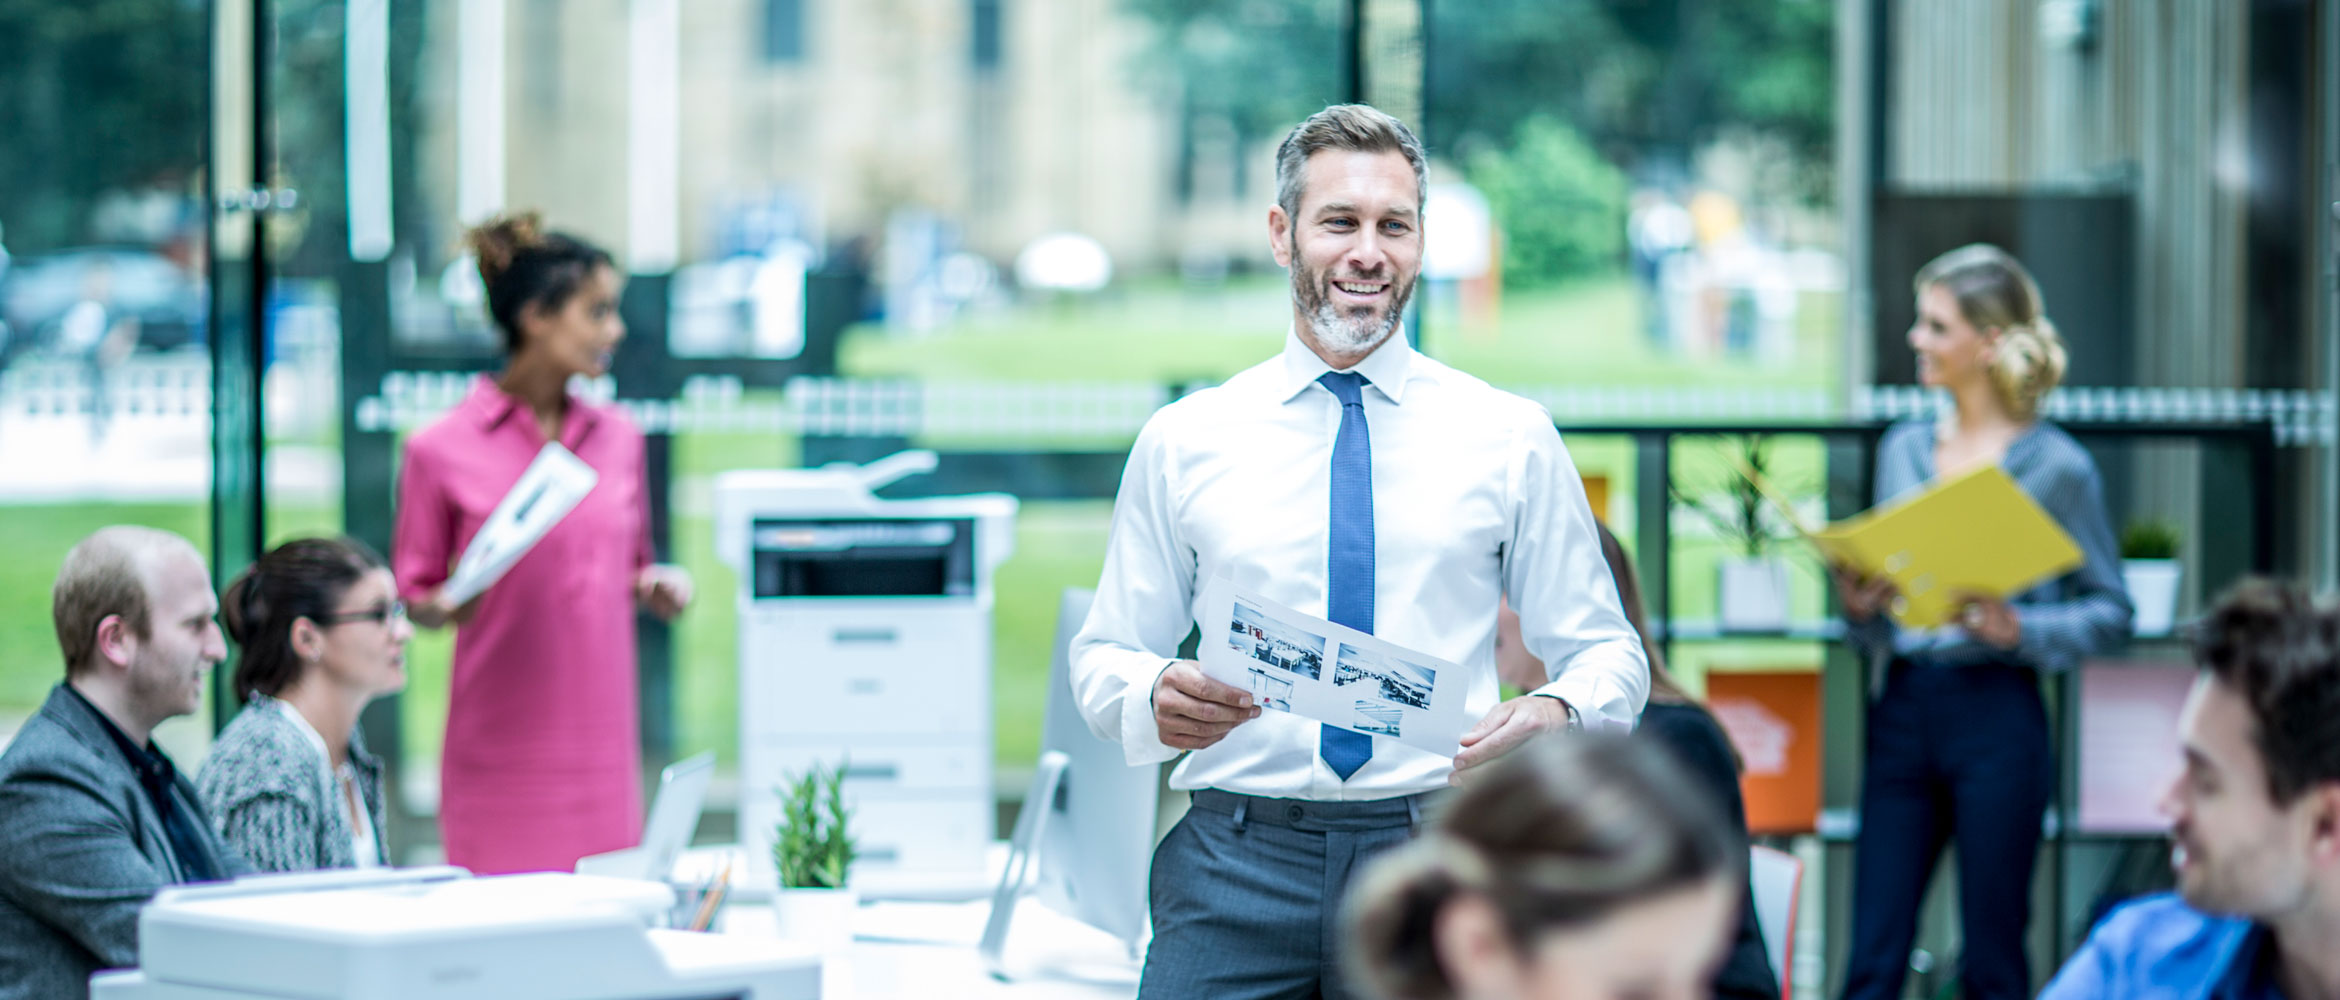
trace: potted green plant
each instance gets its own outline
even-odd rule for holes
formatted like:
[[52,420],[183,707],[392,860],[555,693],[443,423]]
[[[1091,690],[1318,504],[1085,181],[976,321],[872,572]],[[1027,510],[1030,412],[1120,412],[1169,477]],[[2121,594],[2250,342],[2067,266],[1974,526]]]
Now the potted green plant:
[[2141,519],[2128,524],[2120,539],[2124,584],[2134,609],[2133,633],[2144,636],[2166,636],[2173,628],[2182,579],[2182,564],[2176,559],[2181,539],[2175,525],[2163,520]]
[[772,852],[779,882],[774,902],[781,937],[819,943],[826,951],[841,948],[850,942],[853,914],[859,900],[849,881],[857,850],[851,819],[853,814],[844,797],[845,764],[841,761],[831,769],[815,764],[776,791],[781,800],[782,818],[774,832]]
[[[1694,495],[1675,486],[1673,498],[1678,506],[1701,515],[1732,550],[1719,564],[1717,573],[1719,626],[1726,631],[1747,632],[1782,631],[1788,626],[1789,576],[1787,561],[1772,544],[1780,537],[1769,504],[1758,485],[1736,467],[1727,473],[1719,488]],[[1742,435],[1735,439],[1735,464],[1771,482],[1767,443],[1763,435]]]

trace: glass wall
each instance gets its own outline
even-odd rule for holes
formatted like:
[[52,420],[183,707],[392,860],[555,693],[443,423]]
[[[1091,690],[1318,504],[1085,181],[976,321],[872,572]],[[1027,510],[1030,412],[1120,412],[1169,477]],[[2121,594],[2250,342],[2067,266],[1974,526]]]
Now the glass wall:
[[[468,379],[501,363],[461,231],[496,211],[539,210],[548,224],[608,247],[630,275],[623,308],[630,331],[612,379],[589,389],[625,402],[650,435],[663,556],[692,571],[700,599],[671,629],[647,628],[642,665],[648,763],[711,749],[729,766],[737,746],[736,578],[714,551],[712,481],[723,471],[867,459],[907,446],[943,450],[943,468],[889,495],[1008,490],[1024,498],[1012,557],[999,569],[993,656],[998,787],[1019,790],[1037,753],[1058,592],[1095,583],[1123,452],[1148,413],[1185,387],[1215,382],[1274,353],[1289,319],[1285,285],[1265,240],[1274,144],[1294,120],[1346,95],[1347,3],[1190,4],[1089,0],[1049,4],[972,0],[559,3],[391,3],[385,20],[390,236],[377,261],[351,263],[356,242],[343,222],[304,233],[321,266],[287,257],[274,273],[287,308],[340,324],[339,354],[277,349],[287,400],[271,394],[271,535],[306,529],[310,510],[384,543],[398,444],[460,397]],[[428,818],[445,713],[450,636],[425,632],[410,653],[411,684],[396,709],[405,805]],[[277,138],[286,167],[335,189],[311,202],[322,216],[358,217],[357,140],[329,132],[303,139],[288,129]],[[296,41],[303,4],[277,4],[279,114],[305,101],[355,124],[357,76],[307,81]],[[305,423],[300,407],[337,389],[343,422]],[[912,402],[889,422],[859,420],[873,393]],[[325,62],[357,65],[356,22]],[[339,457],[339,470],[310,488],[295,470]],[[366,4],[318,6],[318,16],[356,17]]]
[[[13,733],[64,676],[49,610],[51,584],[68,548],[97,527],[127,522],[175,531],[210,552],[211,447],[207,217],[203,200],[210,57],[206,7],[174,0],[116,0],[91,4],[0,3],[0,246],[0,547],[10,554],[0,570],[0,733]],[[191,766],[209,740],[210,718],[201,713],[163,725],[156,737],[178,761]]]
[[[1836,156],[1835,3],[1430,3],[1424,125],[1435,155],[1434,253],[1423,318],[1424,346],[1442,359],[1548,403],[1563,426],[1803,421],[1840,411],[1845,269],[1833,163]],[[1825,612],[1817,566],[1795,555],[1788,524],[1739,485],[1737,463],[1761,465],[1780,489],[1812,500],[1818,514],[1825,476],[1822,452],[1807,440],[1680,438],[1670,452],[1670,489],[1657,506],[1635,502],[1643,490],[1666,491],[1627,441],[1571,436],[1579,467],[1616,498],[1597,511],[1633,549],[1648,549],[1655,532],[1672,532],[1669,566],[1642,556],[1645,576],[1668,582],[1675,665],[1695,689],[1709,663],[1816,669],[1820,646],[1804,641],[1706,640],[1728,630],[1719,577],[1726,562],[1775,561],[1793,594],[1782,625],[1814,635]],[[1667,512],[1661,523],[1642,524],[1643,512]]]

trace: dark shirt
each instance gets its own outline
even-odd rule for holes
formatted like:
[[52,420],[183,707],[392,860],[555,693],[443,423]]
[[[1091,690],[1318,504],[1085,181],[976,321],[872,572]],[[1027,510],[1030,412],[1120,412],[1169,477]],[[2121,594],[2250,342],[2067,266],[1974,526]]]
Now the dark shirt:
[[[1646,706],[1636,731],[1669,748],[1709,795],[1726,810],[1739,842],[1744,846],[1747,836],[1745,813],[1739,782],[1739,762],[1726,734],[1707,711],[1694,705],[1651,702]],[[1770,962],[1752,904],[1752,890],[1742,899],[1737,935],[1714,984],[1714,995],[1725,1000],[1778,1000],[1780,980]]]
[[69,684],[64,689],[92,711],[135,774],[162,822],[174,858],[190,882],[217,881],[225,876],[212,866],[212,859],[192,818],[176,806],[172,791],[177,778],[176,768],[166,755],[150,744],[145,747],[137,746],[101,711]]

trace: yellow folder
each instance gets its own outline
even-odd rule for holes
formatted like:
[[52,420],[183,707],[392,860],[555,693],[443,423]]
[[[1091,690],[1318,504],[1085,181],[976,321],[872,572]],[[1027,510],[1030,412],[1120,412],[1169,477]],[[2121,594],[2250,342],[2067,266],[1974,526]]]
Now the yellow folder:
[[1900,625],[1923,628],[1947,624],[1956,610],[1956,595],[1971,594],[2004,599],[2080,566],[2085,558],[2067,532],[1995,463],[1976,469],[1817,530],[1809,529],[1750,469],[1741,469],[1827,558],[1894,581],[1902,595],[1889,611]]

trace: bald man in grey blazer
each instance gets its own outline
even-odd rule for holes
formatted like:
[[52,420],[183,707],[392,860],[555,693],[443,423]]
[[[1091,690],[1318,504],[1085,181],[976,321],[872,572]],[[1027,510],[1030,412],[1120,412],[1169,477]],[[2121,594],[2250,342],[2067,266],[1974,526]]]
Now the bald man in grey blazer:
[[137,910],[164,886],[249,874],[251,867],[217,840],[195,790],[150,740],[157,723],[198,709],[205,676],[225,655],[207,572],[195,548],[178,535],[147,528],[111,527],[91,535],[68,554],[53,594],[55,624],[67,664],[66,677],[0,756],[0,931],[0,1000],[39,1000],[86,997],[92,972],[137,964]]

